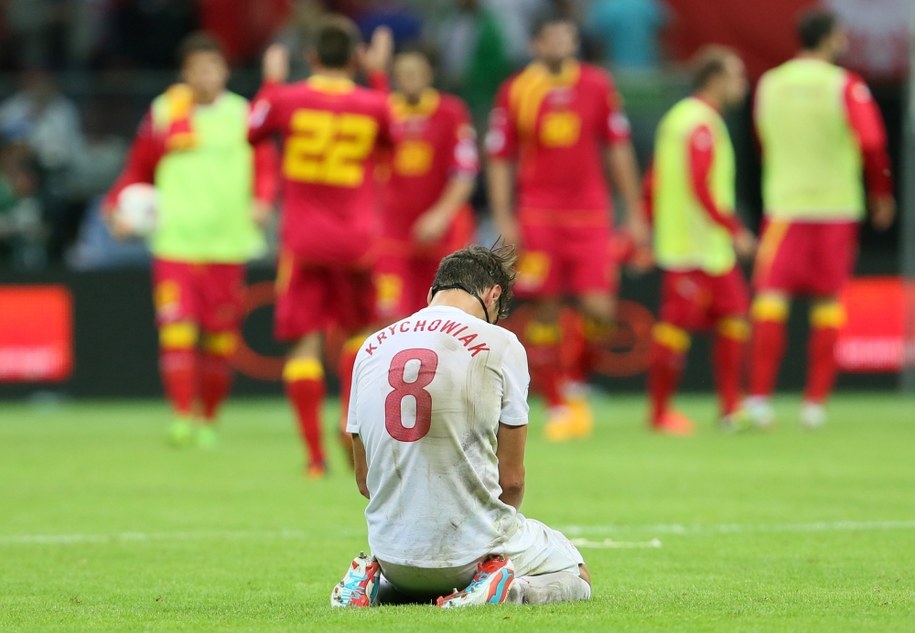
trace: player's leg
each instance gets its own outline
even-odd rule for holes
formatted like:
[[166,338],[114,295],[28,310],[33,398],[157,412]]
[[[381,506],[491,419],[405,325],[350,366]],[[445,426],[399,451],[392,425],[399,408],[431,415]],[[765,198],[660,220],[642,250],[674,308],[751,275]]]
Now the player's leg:
[[332,281],[325,269],[300,265],[289,253],[280,257],[277,276],[277,297],[275,313],[277,339],[296,342],[288,357],[283,373],[286,394],[295,414],[299,430],[308,452],[307,476],[320,477],[327,471],[321,436],[320,413],[325,393],[324,369],[321,361],[322,333],[327,325],[327,313],[331,297],[330,288]]
[[199,333],[195,295],[191,280],[190,264],[157,259],[153,263],[154,300],[159,337],[159,369],[165,393],[173,412],[174,418],[169,430],[169,440],[175,445],[184,445],[190,442],[193,436],[193,421],[198,379],[198,354],[197,350]]
[[824,406],[834,384],[838,368],[835,352],[839,331],[845,320],[844,308],[835,295],[816,298],[810,309],[810,337],[808,343],[808,361],[806,385],[801,412],[801,422],[806,428],[814,429],[823,425],[826,419]]
[[511,594],[511,588],[516,578],[514,566],[508,557],[504,555],[490,555],[477,564],[477,568],[470,583],[465,586],[461,585],[454,587],[451,593],[439,597],[436,601],[436,605],[443,608],[454,608],[470,606],[504,604]]
[[677,272],[664,270],[662,279],[660,317],[652,332],[647,386],[650,406],[649,420],[652,430],[671,435],[691,435],[695,425],[671,406],[671,401],[676,392],[685,364],[686,356],[691,345],[690,329],[705,318],[705,294],[707,290],[703,283],[703,275],[696,271]]
[[515,572],[515,578],[508,601],[514,603],[541,604],[591,599],[591,579],[589,571],[578,549],[561,533],[539,522],[519,515],[521,523],[518,531],[506,544],[506,554],[512,562]]
[[240,264],[212,264],[205,267],[206,287],[202,289],[204,301],[202,319],[203,328],[199,372],[199,395],[204,425],[198,432],[198,443],[204,447],[211,447],[215,441],[214,425],[220,408],[230,393],[233,375],[230,360],[237,348],[244,289],[244,266]]
[[321,361],[322,337],[319,332],[312,332],[300,338],[289,355],[283,373],[286,394],[295,412],[301,436],[307,448],[308,454],[307,475],[312,478],[322,477],[326,471],[326,461],[322,443],[321,420],[321,411],[325,395],[325,382],[323,365]]
[[588,401],[589,381],[594,369],[595,358],[600,348],[609,346],[615,332],[617,308],[618,303],[615,291],[601,290],[587,290],[579,296],[578,303],[582,318],[579,344],[571,349],[572,367],[565,394],[569,406],[573,413],[573,421],[576,436],[583,437],[589,436],[593,428],[593,415]]
[[763,428],[773,425],[774,413],[771,403],[779,369],[786,345],[786,323],[789,312],[790,293],[797,287],[799,269],[807,264],[805,238],[798,226],[783,222],[770,222],[765,227],[756,260],[754,274],[756,293],[751,308],[752,333],[750,355],[752,359],[749,381],[749,393],[745,403],[745,408],[750,420],[756,425]]
[[570,415],[563,394],[566,378],[563,365],[561,345],[562,339],[560,317],[561,313],[559,264],[555,251],[555,232],[551,226],[527,224],[522,221],[522,227],[524,249],[518,262],[518,273],[515,289],[518,296],[530,302],[530,317],[519,334],[527,350],[532,387],[546,403],[548,415],[548,429],[559,429],[561,424]]
[[744,362],[749,331],[747,316],[749,299],[746,283],[740,270],[736,266],[728,274],[709,278],[712,282],[712,302],[710,314],[715,326],[715,337],[712,354],[713,369],[720,408],[720,425],[727,430],[740,430],[744,424],[740,400],[741,394],[741,382],[744,375]]
[[838,294],[853,270],[859,226],[853,223],[814,226],[817,252],[811,285],[816,297],[810,309],[810,337],[808,347],[808,370],[805,393],[801,413],[801,423],[808,428],[816,428],[825,423],[825,404],[834,384],[838,368],[835,351],[839,331],[845,320],[845,313]]
[[572,419],[576,436],[583,437],[589,435],[593,426],[592,414],[587,400],[588,384],[593,368],[596,353],[600,347],[609,345],[614,332],[617,313],[618,273],[612,254],[609,227],[562,227],[560,243],[561,257],[567,277],[567,291],[577,297],[579,310],[582,316],[581,339],[576,346],[573,341],[564,342],[568,354],[572,356],[572,369],[566,398],[573,413]]

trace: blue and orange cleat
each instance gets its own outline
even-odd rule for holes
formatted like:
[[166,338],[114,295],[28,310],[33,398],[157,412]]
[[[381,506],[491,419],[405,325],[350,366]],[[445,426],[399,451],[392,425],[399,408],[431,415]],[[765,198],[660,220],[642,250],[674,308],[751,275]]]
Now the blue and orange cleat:
[[443,608],[451,608],[490,604],[503,604],[509,596],[509,590],[515,578],[514,568],[507,557],[495,554],[478,564],[477,571],[468,587],[460,591],[455,588],[454,593],[437,598],[436,605]]
[[353,560],[344,577],[333,589],[330,598],[331,607],[369,607],[376,604],[380,585],[380,565],[374,557],[369,557],[363,552]]

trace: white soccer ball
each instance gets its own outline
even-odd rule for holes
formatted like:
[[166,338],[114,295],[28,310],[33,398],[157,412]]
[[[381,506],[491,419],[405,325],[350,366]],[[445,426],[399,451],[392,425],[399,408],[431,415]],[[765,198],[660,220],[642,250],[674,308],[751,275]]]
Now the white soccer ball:
[[135,183],[124,188],[117,197],[117,219],[122,226],[136,236],[145,237],[151,234],[156,229],[157,192],[154,186],[144,183]]

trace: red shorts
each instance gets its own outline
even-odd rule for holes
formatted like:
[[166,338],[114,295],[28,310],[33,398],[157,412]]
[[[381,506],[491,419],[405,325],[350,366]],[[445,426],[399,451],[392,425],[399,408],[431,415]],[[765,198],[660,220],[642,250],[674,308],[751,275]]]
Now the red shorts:
[[243,264],[208,263],[202,264],[156,259],[153,263],[154,304],[156,311],[156,320],[158,325],[181,322],[193,322],[204,332],[216,333],[237,331],[241,317],[244,294],[245,268]]
[[684,330],[699,331],[713,328],[720,319],[732,317],[742,318],[746,316],[749,304],[749,292],[742,272],[736,266],[723,275],[714,276],[700,270],[680,271],[663,271],[660,316],[661,320]]
[[411,314],[427,306],[428,291],[433,282],[441,259],[434,257],[384,255],[379,258],[376,268],[376,279],[379,316],[386,320],[397,319]]
[[349,269],[319,265],[297,260],[293,254],[283,254],[280,258],[277,275],[277,298],[275,310],[275,336],[282,341],[296,340],[314,332],[322,332],[335,325],[349,334],[372,325],[376,322],[375,289],[370,269]]
[[837,223],[766,221],[756,261],[754,276],[754,285],[758,291],[777,290],[792,295],[830,296],[838,294],[853,270],[857,254],[858,222],[841,222]]
[[519,297],[552,298],[567,295],[578,296],[589,293],[615,293],[618,286],[618,276],[611,249],[611,232],[608,226],[572,226],[560,224],[536,223],[527,223],[522,220],[521,227],[523,246],[515,289]]

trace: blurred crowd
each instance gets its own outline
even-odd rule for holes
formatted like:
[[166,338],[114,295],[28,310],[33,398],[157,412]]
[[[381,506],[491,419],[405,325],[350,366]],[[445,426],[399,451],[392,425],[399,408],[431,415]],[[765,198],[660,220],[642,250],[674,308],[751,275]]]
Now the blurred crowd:
[[[116,175],[143,107],[175,77],[175,45],[187,34],[204,28],[220,39],[234,70],[233,89],[250,96],[258,85],[260,56],[268,42],[280,40],[296,52],[295,76],[305,75],[304,56],[312,24],[325,12],[342,12],[355,20],[365,35],[382,23],[392,28],[398,46],[419,40],[432,45],[439,55],[439,87],[459,95],[470,105],[476,125],[482,126],[499,82],[528,61],[528,34],[531,26],[546,10],[572,16],[581,26],[583,36],[581,57],[610,67],[625,88],[627,79],[637,82],[664,67],[677,38],[669,37],[673,25],[688,13],[684,6],[695,0],[0,0],[0,267],[32,269],[62,264],[80,267],[119,263],[144,255],[138,244],[121,249],[124,259],[113,258],[97,210],[99,197]],[[638,150],[640,135],[650,138],[650,130],[631,107]],[[654,84],[654,91],[670,90],[668,78]],[[838,9],[859,0],[830,0]],[[905,0],[874,0],[888,6]],[[686,24],[681,31],[698,32]]]
[[[470,104],[475,121],[481,126],[499,83],[528,60],[528,33],[533,21],[546,10],[572,15],[586,27],[582,57],[612,64],[617,72],[638,72],[654,68],[661,58],[658,35],[668,17],[662,0],[331,0],[0,0],[0,267],[30,269],[62,264],[83,267],[113,265],[145,257],[141,246],[112,247],[98,216],[98,198],[117,174],[132,129],[108,114],[112,105],[93,98],[77,100],[65,94],[58,77],[77,78],[104,75],[125,81],[143,72],[174,70],[174,44],[193,31],[204,29],[218,36],[237,73],[256,75],[261,53],[270,41],[281,41],[299,54],[308,47],[311,24],[324,12],[340,12],[352,17],[367,36],[381,23],[392,28],[398,46],[418,41],[430,43],[440,52],[440,85],[461,95]],[[305,75],[304,55],[297,54],[299,75]]]

